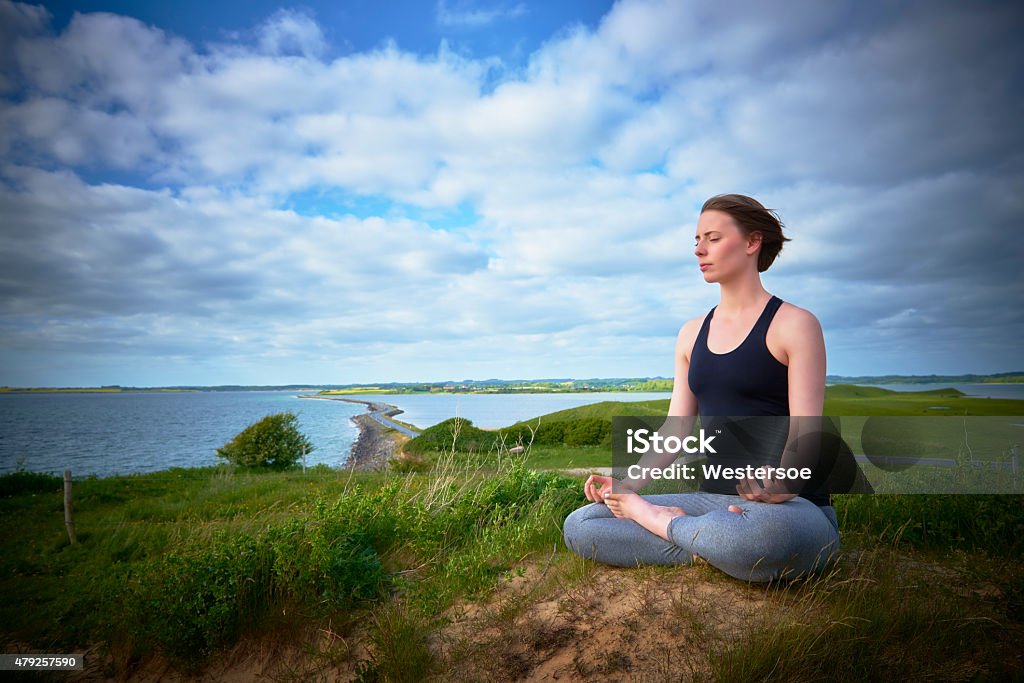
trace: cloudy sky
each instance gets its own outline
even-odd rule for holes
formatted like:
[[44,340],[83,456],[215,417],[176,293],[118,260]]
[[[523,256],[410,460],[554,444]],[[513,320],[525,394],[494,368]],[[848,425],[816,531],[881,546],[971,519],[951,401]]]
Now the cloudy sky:
[[674,338],[680,324],[717,303],[718,287],[704,283],[691,250],[697,212],[707,196],[730,191],[753,195],[780,213],[793,240],[762,280],[769,291],[815,313],[824,327],[830,374],[988,373],[1024,369],[1024,126],[1024,11],[1014,2],[760,2],[457,0],[389,2],[85,2],[32,5],[0,1],[0,385],[33,386],[324,383],[496,378],[671,376]]

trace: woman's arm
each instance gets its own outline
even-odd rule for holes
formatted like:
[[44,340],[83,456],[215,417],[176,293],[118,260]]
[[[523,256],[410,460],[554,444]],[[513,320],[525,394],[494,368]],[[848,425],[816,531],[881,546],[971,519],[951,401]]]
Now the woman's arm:
[[[797,451],[796,445],[811,444],[812,439],[799,440],[799,436],[821,431],[820,420],[823,413],[826,371],[826,357],[824,339],[820,324],[814,315],[803,309],[792,307],[780,322],[778,338],[788,359],[788,396],[790,413],[789,432],[780,465],[784,467],[814,467],[817,463],[815,457]],[[779,492],[780,487],[769,485],[764,487],[749,481],[743,481],[737,489],[741,496],[749,500],[758,500],[764,502],[783,502],[795,497],[797,493]]]
[[826,374],[826,354],[822,330],[820,324],[814,315],[802,309],[796,309],[789,324],[785,326],[783,340],[789,361],[788,384],[790,416],[822,416]]
[[676,341],[674,363],[674,379],[673,390],[668,413],[669,417],[696,417],[698,410],[698,403],[696,398],[690,390],[688,381],[689,365],[689,356],[696,336],[695,332],[702,320],[698,318],[687,322],[681,328]]
[[[672,395],[666,421],[657,431],[662,437],[675,436],[681,439],[691,434],[695,425],[698,408],[697,399],[690,390],[688,381],[689,363],[689,356],[701,319],[697,318],[684,324],[677,336],[674,354],[674,379]],[[660,469],[667,467],[679,457],[677,453],[659,453],[652,450],[641,458],[637,464],[642,468],[646,467]],[[625,490],[637,492],[649,483],[649,479],[629,479],[622,485]]]

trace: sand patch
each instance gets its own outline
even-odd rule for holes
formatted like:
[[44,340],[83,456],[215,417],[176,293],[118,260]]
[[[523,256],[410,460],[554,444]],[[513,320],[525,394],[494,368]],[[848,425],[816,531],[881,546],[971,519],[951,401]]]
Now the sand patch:
[[649,568],[629,569],[592,565],[578,570],[564,564],[545,577],[539,564],[528,567],[525,574],[504,581],[491,600],[456,610],[459,616],[437,634],[436,643],[450,676],[459,679],[508,681],[519,680],[634,680],[640,672],[653,680],[677,680],[682,672],[704,672],[704,650],[724,639],[742,637],[771,608],[765,588],[736,582],[708,567]]

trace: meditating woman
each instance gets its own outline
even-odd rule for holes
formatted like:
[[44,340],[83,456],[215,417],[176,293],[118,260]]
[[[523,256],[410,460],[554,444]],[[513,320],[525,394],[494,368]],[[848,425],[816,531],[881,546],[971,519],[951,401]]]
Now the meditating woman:
[[[681,436],[688,434],[699,414],[703,424],[728,416],[789,416],[777,461],[783,465],[798,449],[800,421],[822,416],[826,360],[822,330],[814,315],[767,292],[759,276],[770,267],[786,240],[780,218],[753,198],[740,195],[718,195],[705,202],[697,223],[695,254],[705,282],[719,284],[721,301],[708,313],[683,324],[676,341],[674,385],[666,424],[675,418]],[[640,496],[636,492],[651,480],[593,475],[583,485],[590,504],[571,513],[564,522],[564,540],[571,550],[587,558],[618,566],[646,564],[689,564],[698,557],[736,578],[760,582],[806,575],[827,567],[839,548],[838,522],[827,489],[805,488],[798,491],[777,480],[704,480],[696,492]],[[665,468],[676,458],[671,453],[657,464]]]

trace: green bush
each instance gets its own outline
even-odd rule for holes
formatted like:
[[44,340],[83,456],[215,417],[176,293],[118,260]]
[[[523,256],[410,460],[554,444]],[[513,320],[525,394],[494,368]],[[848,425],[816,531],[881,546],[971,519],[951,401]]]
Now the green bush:
[[595,417],[585,417],[574,419],[526,423],[520,423],[494,431],[483,430],[473,426],[471,421],[461,418],[452,418],[427,429],[404,445],[404,452],[418,454],[451,450],[454,444],[454,450],[461,453],[472,451],[486,453],[499,447],[499,443],[504,443],[505,447],[530,444],[537,446],[611,446],[611,420]]
[[573,420],[568,423],[565,430],[564,443],[569,446],[598,446],[606,441],[610,445],[611,431],[611,421],[592,417]]
[[446,420],[424,430],[417,436],[404,444],[403,450],[409,453],[419,454],[451,450],[454,443],[455,451],[462,452],[474,451],[479,452],[487,452],[493,447],[495,439],[495,433],[480,429],[474,426],[470,420],[456,417]]
[[840,532],[852,531],[866,537],[891,542],[898,539],[901,544],[921,549],[939,549],[960,548],[984,551],[992,555],[1017,557],[1024,553],[1024,515],[1016,495],[885,494],[869,495],[846,494],[833,496],[833,502],[840,524]]
[[216,450],[218,456],[237,466],[256,467],[265,467],[275,469],[285,469],[300,460],[304,452],[308,453],[315,449],[307,437],[297,429],[297,416],[289,411],[270,415],[247,427],[224,446]]
[[210,537],[186,542],[164,556],[152,558],[131,580],[126,597],[128,619],[137,638],[148,646],[159,646],[171,659],[189,668],[201,666],[215,653],[231,645],[247,630],[258,631],[276,615],[298,610],[307,618],[318,618],[330,613],[350,611],[362,603],[379,599],[387,589],[387,575],[372,542],[370,533],[359,527],[360,520],[342,515],[352,507],[348,502],[331,509],[320,505],[312,518],[296,518],[283,525],[242,533],[218,529]]
[[212,653],[236,641],[243,624],[253,618],[252,610],[246,612],[244,592],[255,587],[266,588],[268,569],[259,566],[273,559],[256,538],[230,537],[221,532],[204,543],[174,550],[163,558],[156,558],[135,577],[128,612],[139,639],[149,645],[160,644],[172,659],[196,666]]
[[35,493],[47,493],[61,490],[63,486],[63,477],[55,475],[20,470],[16,472],[0,475],[0,497],[6,497],[15,495]]

